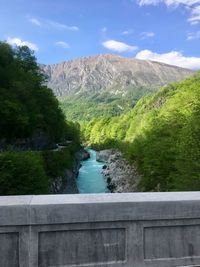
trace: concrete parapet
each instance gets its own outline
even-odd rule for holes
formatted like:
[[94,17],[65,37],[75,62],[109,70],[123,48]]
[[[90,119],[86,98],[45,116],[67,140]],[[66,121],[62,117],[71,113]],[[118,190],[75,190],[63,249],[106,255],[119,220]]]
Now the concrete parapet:
[[0,197],[0,267],[66,267],[70,266],[89,267],[116,267],[120,266],[137,267],[200,267],[200,192],[182,192],[180,193],[139,193],[117,194],[64,195],[18,196]]

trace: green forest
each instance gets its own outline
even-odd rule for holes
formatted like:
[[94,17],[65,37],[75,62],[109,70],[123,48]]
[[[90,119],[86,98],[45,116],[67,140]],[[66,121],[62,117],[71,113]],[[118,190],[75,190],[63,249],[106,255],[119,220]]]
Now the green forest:
[[[58,101],[51,90],[45,86],[46,77],[41,71],[31,50],[26,46],[14,48],[4,42],[0,42],[0,130],[0,195],[25,194],[42,194],[51,192],[51,185],[53,181],[57,176],[61,175],[66,167],[72,168],[75,153],[79,148],[80,144],[79,133],[79,125],[65,120],[65,116],[59,105]],[[61,151],[53,151],[57,143],[66,141],[70,141],[69,145]]]
[[193,76],[183,81],[174,83],[163,87],[156,93],[144,97],[140,99],[132,110],[120,116],[113,117],[105,116],[100,119],[94,119],[89,122],[81,122],[84,141],[97,148],[115,148],[120,149],[129,160],[137,165],[139,171],[142,177],[139,187],[139,191],[177,191],[200,190],[200,91],[200,71]]
[[150,93],[158,90],[159,89],[154,87],[150,88],[139,86],[129,86],[126,95],[122,96],[123,95],[114,95],[108,92],[102,93],[84,93],[76,95],[65,97],[60,97],[59,99],[62,109],[66,115],[70,120],[77,121],[90,121],[95,118],[112,117],[118,116],[131,110],[135,105],[140,98]]

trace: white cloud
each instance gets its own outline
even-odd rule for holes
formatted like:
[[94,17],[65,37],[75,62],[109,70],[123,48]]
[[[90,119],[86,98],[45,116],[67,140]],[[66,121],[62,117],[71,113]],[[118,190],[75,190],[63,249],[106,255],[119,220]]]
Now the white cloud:
[[149,5],[157,5],[161,3],[163,3],[167,6],[169,7],[170,6],[175,7],[175,8],[181,5],[183,6],[189,11],[190,15],[189,19],[187,20],[193,25],[194,25],[200,22],[200,0],[137,0],[137,2],[140,6]]
[[139,59],[156,61],[161,62],[168,64],[182,67],[192,69],[200,69],[200,57],[185,57],[182,53],[177,51],[173,51],[166,53],[161,54],[153,52],[149,50],[142,50],[136,54],[136,58]]
[[129,33],[129,31],[124,31],[123,30],[122,35],[128,35]]
[[47,21],[47,26],[48,26],[58,29],[65,29],[71,31],[77,31],[80,29],[76,26],[68,26],[68,25],[53,21]]
[[162,1],[160,0],[139,0],[137,1],[140,6],[147,5],[156,5],[160,2]]
[[107,27],[103,27],[101,30],[102,33],[106,33],[107,31]]
[[193,10],[192,8],[191,17],[187,20],[193,25],[195,25],[199,23],[200,21],[200,5],[198,6],[196,6]]
[[70,48],[69,44],[63,41],[58,41],[55,43],[58,47],[59,46],[66,49],[66,48]]
[[190,21],[191,26],[192,25],[195,25],[199,23],[200,19],[200,15],[198,16],[193,17],[187,20]]
[[141,38],[142,39],[146,39],[151,38],[155,36],[155,33],[153,32],[143,32],[140,34]]
[[42,25],[40,21],[38,19],[34,18],[30,18],[29,21],[34,24],[38,26],[41,26]]
[[192,32],[188,33],[187,40],[191,40],[200,39],[200,31],[196,31],[198,32]]
[[137,0],[137,1],[140,6],[147,5],[156,5],[160,3],[164,3],[168,6],[173,5],[173,6],[177,6],[181,4],[190,6],[192,5],[199,4],[200,2],[199,0]]
[[37,45],[33,43],[26,41],[24,41],[19,38],[13,37],[15,38],[8,37],[7,39],[7,43],[11,44],[9,45],[24,46],[28,46],[31,50],[38,51],[39,49]]
[[41,21],[35,18],[29,18],[29,21],[34,24],[38,26],[40,26],[46,28],[54,28],[60,30],[64,29],[62,30],[74,31],[78,31],[79,29],[79,27],[77,26],[71,26],[57,22],[56,21],[46,20]]
[[123,35],[129,35],[133,33],[133,30],[126,30],[121,33]]
[[132,52],[136,50],[137,50],[138,47],[136,46],[132,46],[125,43],[113,40],[109,40],[102,43],[102,45],[106,48],[115,52]]

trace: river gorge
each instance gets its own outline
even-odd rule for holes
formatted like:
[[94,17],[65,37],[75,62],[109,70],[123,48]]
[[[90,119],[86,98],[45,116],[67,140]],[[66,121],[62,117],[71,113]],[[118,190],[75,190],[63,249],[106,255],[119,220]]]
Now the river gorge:
[[128,192],[133,192],[138,191],[138,184],[141,178],[136,168],[135,164],[128,162],[124,157],[121,152],[113,149],[109,149],[98,151],[92,150],[94,149],[88,149],[82,151],[82,153],[89,153],[90,157],[85,158],[83,157],[80,163],[80,167],[77,179],[76,180],[76,185],[77,189],[80,194],[85,193],[111,193],[119,192],[117,193]]

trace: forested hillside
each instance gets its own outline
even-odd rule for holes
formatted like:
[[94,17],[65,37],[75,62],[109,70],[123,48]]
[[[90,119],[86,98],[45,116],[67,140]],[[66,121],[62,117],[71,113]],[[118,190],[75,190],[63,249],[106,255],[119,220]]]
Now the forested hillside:
[[136,87],[138,88],[130,88],[130,91],[126,95],[122,96],[109,94],[110,93],[98,94],[99,93],[89,95],[85,94],[77,96],[61,98],[58,98],[60,102],[62,108],[67,117],[74,121],[78,121],[80,122],[85,120],[89,121],[95,118],[101,118],[105,116],[114,117],[122,114],[131,110],[140,98],[145,95],[155,92],[155,88]]
[[[49,193],[54,179],[62,174],[66,167],[72,167],[74,153],[79,148],[79,125],[67,122],[57,100],[50,89],[44,85],[46,78],[38,66],[35,58],[32,52],[26,46],[13,48],[6,43],[0,41],[0,194],[28,194]],[[53,150],[56,144],[67,140],[71,142],[64,150],[55,152]]]
[[67,132],[67,126],[65,122],[64,115],[59,107],[58,102],[50,89],[43,85],[45,81],[45,76],[40,72],[35,59],[28,47],[19,47],[12,49],[8,44],[0,43],[0,107],[1,105],[0,114],[0,138],[5,140],[7,144],[19,138],[32,138],[37,135],[44,135],[47,143],[55,142],[64,138]]
[[200,94],[200,71],[193,76],[183,81],[171,84],[160,89],[160,91],[150,96],[142,98],[131,111],[123,115],[112,118],[106,116],[101,119],[95,119],[88,123],[82,123],[83,135],[86,142],[98,147],[116,147],[123,151],[128,158],[137,165],[142,177],[140,184],[140,190],[145,191],[155,191],[200,190]]

